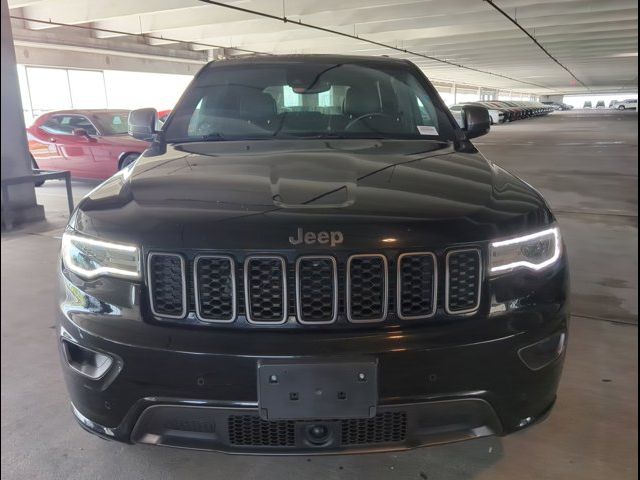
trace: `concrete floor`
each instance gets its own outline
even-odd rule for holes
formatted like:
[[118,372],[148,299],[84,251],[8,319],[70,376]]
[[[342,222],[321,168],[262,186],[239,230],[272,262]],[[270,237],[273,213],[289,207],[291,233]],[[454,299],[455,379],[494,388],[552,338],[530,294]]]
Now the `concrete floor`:
[[[1,378],[2,394],[1,454],[3,479],[167,479],[171,478],[248,479],[320,478],[325,479],[558,479],[637,479],[637,333],[637,209],[638,181],[637,112],[577,111],[495,127],[490,134],[476,141],[482,152],[542,190],[558,215],[571,256],[574,315],[566,365],[555,410],[544,423],[505,438],[490,438],[399,453],[324,457],[245,457],[144,446],[131,446],[103,441],[80,430],[71,416],[57,358],[52,312],[54,300],[56,256],[65,215],[64,187],[56,181],[37,190],[48,214],[48,221],[2,236]],[[79,197],[93,186],[75,181],[74,190]]]

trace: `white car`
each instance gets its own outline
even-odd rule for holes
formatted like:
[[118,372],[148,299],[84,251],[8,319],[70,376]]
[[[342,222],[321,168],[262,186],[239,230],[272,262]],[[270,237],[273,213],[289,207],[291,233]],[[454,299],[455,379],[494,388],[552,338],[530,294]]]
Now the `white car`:
[[465,104],[457,104],[449,107],[449,109],[458,123],[460,124],[461,118],[462,117],[461,110],[464,105],[472,105],[481,106],[487,109],[490,117],[491,123],[492,124],[504,123],[505,119],[504,116],[504,112],[494,109],[482,104],[473,102],[470,102]]
[[625,99],[627,100],[613,102],[612,106],[610,107],[620,110],[627,110],[625,109],[637,110],[638,103],[638,99]]

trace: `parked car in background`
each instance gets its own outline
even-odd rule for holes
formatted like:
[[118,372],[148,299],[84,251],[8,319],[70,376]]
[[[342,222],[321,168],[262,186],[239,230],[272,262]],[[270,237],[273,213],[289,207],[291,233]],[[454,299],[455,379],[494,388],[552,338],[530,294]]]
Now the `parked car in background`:
[[554,110],[563,111],[569,110],[573,108],[574,107],[570,105],[565,103],[559,102],[546,101],[544,102],[539,102],[541,103],[554,109]]
[[598,102],[597,100],[596,107],[594,108],[600,109],[604,109],[605,107],[606,109],[604,100],[599,100]]
[[638,100],[636,99],[626,99],[626,100],[614,102],[613,107],[619,110],[624,110],[628,109],[637,110]]
[[608,109],[609,108],[615,108],[615,104],[620,101],[616,100],[611,100],[609,103]]
[[168,117],[172,111],[173,110],[169,109],[167,110],[162,110],[158,111],[158,120],[160,123],[160,125],[163,125],[166,121]]
[[541,102],[541,103],[550,107],[557,111],[562,110],[562,107],[560,103],[554,102],[546,101],[548,102]]
[[505,110],[496,106],[490,102],[466,102],[462,105],[478,105],[485,108],[489,111],[489,117],[491,120],[491,126],[499,123],[503,123],[507,121],[505,114]]
[[[490,119],[492,125],[496,124],[505,123],[505,115],[504,111],[493,106],[485,102],[464,102],[464,103],[451,106],[450,109],[452,113],[456,112],[460,113],[465,105],[475,105],[480,106],[487,109]],[[458,121],[458,117],[454,114],[454,118]]]
[[592,108],[592,102],[590,101],[585,101],[583,105],[583,108],[588,109]]
[[33,158],[35,168],[55,170],[70,170],[72,178],[78,178],[104,180],[131,164],[147,147],[149,143],[134,138],[128,135],[128,110],[66,110],[50,112],[39,117],[27,131],[29,149]]

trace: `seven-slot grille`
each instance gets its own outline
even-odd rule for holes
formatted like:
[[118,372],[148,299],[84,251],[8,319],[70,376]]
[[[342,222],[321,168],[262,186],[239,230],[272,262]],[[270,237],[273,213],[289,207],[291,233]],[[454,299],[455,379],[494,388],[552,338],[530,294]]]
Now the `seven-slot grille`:
[[456,314],[469,313],[474,311],[479,307],[480,299],[480,284],[482,273],[481,258],[479,249],[463,249],[449,252],[446,257],[446,290],[445,309],[447,313]]
[[386,256],[378,254],[372,255],[352,255],[347,262],[347,317],[352,322],[376,322],[384,320],[387,314],[388,302],[388,270]]
[[233,321],[236,315],[235,264],[232,258],[227,256],[201,255],[194,260],[194,279],[195,307],[198,318],[204,321],[227,322]]
[[426,318],[434,315],[436,310],[437,290],[436,280],[437,264],[435,254],[427,252],[402,254],[398,257],[397,288],[398,316],[402,319],[413,319]]
[[245,287],[246,313],[248,321],[252,323],[284,323],[287,318],[286,264],[283,258],[271,256],[252,256],[245,261],[244,281]]
[[482,261],[480,249],[450,250],[444,258],[445,279],[438,276],[438,257],[430,252],[403,253],[392,260],[381,254],[359,254],[338,260],[330,255],[301,256],[289,264],[283,257],[272,255],[250,255],[243,259],[221,254],[199,254],[190,262],[179,254],[154,252],[148,255],[147,270],[151,311],[158,317],[183,318],[192,310],[198,319],[205,322],[232,322],[242,315],[252,324],[282,324],[294,315],[299,323],[312,325],[330,324],[345,316],[351,323],[383,322],[391,311],[401,320],[423,319],[435,315],[438,307],[438,283],[444,284],[443,311],[452,315],[473,313],[479,309],[482,277]]
[[151,253],[148,258],[148,280],[151,294],[151,308],[153,313],[159,316],[171,318],[181,318],[186,315],[187,309],[185,274],[185,265],[183,257],[176,254],[155,253]]
[[334,258],[329,256],[305,256],[297,259],[296,264],[297,314],[299,322],[313,324],[331,323],[336,320],[338,312],[338,295],[337,264]]

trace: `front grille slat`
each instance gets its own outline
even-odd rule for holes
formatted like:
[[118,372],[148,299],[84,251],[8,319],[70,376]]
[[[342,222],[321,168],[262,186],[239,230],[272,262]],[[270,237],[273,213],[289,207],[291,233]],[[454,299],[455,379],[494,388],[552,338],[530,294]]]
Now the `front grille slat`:
[[437,288],[437,263],[435,255],[429,252],[407,253],[398,256],[397,275],[397,311],[400,319],[409,320],[427,318],[434,315],[436,310]]
[[347,263],[347,318],[354,323],[377,322],[383,321],[386,317],[388,309],[388,266],[386,256],[379,254],[363,254],[350,256]]
[[286,264],[283,258],[272,256],[250,256],[245,261],[244,277],[246,309],[247,320],[251,323],[271,324],[284,323],[287,318],[287,285]]
[[481,255],[479,249],[468,249],[454,250],[447,253],[446,258],[446,278],[445,309],[448,314],[465,314],[474,312],[479,308],[480,302],[482,275],[482,270]]
[[156,316],[171,318],[183,318],[187,312],[187,303],[186,280],[185,261],[181,255],[170,253],[151,253],[148,258],[148,281],[149,285],[151,310]]
[[236,312],[236,294],[235,263],[231,257],[218,255],[198,255],[194,261],[194,285],[196,314],[200,320],[216,322],[231,322],[235,320]]
[[299,321],[304,324],[327,324],[336,321],[338,308],[337,299],[338,284],[337,275],[337,264],[334,258],[329,256],[306,256],[297,258],[296,265],[296,286],[297,300],[296,307]]

